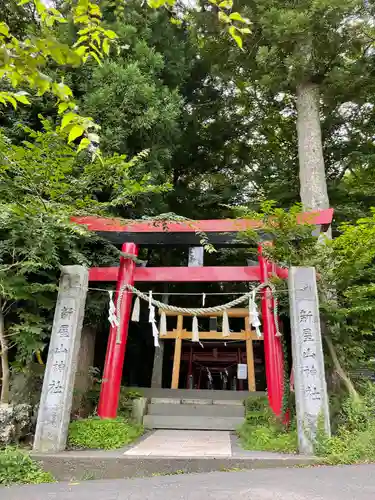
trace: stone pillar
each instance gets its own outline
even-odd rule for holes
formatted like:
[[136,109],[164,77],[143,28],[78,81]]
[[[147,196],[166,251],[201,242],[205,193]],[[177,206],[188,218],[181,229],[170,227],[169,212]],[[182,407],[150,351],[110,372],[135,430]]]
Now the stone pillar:
[[92,368],[94,363],[95,342],[96,336],[96,330],[91,326],[85,325],[82,330],[80,345],[78,356],[79,363],[76,374],[75,379],[73,400],[72,409],[72,415],[82,417],[82,418],[87,417],[90,410],[89,405],[85,404],[85,396],[91,388],[93,379],[90,373],[90,368]]
[[37,452],[57,452],[65,449],[70,418],[75,377],[84,313],[88,282],[88,271],[84,266],[63,266],[57,300],[47,362],[45,371],[33,449]]
[[201,267],[203,266],[204,258],[204,248],[202,247],[191,247],[189,249],[188,266],[191,267]]
[[311,267],[290,267],[289,272],[289,291],[292,347],[294,371],[294,379],[296,406],[299,449],[300,453],[307,454],[313,454],[318,423],[321,418],[326,433],[330,436],[330,427],[328,398],[326,384],[320,323],[319,306],[315,268]]

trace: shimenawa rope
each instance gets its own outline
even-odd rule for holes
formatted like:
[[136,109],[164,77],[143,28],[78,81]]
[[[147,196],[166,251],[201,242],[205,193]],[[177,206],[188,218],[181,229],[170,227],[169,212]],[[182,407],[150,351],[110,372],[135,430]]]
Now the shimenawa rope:
[[[185,313],[194,316],[198,316],[202,314],[207,314],[220,312],[224,312],[231,308],[251,299],[254,293],[256,293],[263,289],[268,288],[274,293],[274,300],[273,315],[276,332],[275,336],[281,337],[281,333],[279,329],[278,318],[278,304],[277,299],[275,296],[276,290],[272,283],[262,283],[249,292],[229,302],[222,305],[206,308],[184,308],[170,305],[157,300],[152,297],[151,300],[149,295],[142,292],[130,284],[126,284],[122,285],[119,291],[117,299],[116,309],[117,319],[120,326],[121,324],[121,305],[123,296],[126,290],[130,291],[143,300],[165,311],[169,311],[179,313]],[[121,343],[120,332],[119,326],[117,328],[117,332],[116,343]]]

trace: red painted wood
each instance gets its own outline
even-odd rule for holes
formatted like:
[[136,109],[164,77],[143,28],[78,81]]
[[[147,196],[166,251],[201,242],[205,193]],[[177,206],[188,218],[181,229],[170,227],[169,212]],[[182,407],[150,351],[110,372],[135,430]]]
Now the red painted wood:
[[279,277],[281,279],[288,279],[288,275],[289,271],[288,268],[283,268],[279,267],[275,264],[269,261],[266,261],[267,265],[267,270],[270,275]]
[[[125,291],[122,298],[121,305],[121,323],[119,329],[120,343],[117,343],[117,328],[110,328],[110,332],[108,342],[98,407],[98,415],[102,418],[115,418],[117,414],[126,346],[128,334],[128,327],[132,302],[132,292]],[[117,270],[118,279],[115,300],[116,305],[119,290],[124,283],[134,284],[135,266],[135,262],[129,259],[122,257],[120,259],[120,266]],[[138,255],[138,247],[133,243],[125,243],[122,247],[122,251],[129,254]]]
[[[134,281],[139,282],[221,282],[260,281],[260,271],[258,266],[230,266],[226,267],[209,266],[205,267],[135,267]],[[89,281],[117,281],[119,271],[119,267],[102,267],[98,268],[91,268],[89,271]]]
[[281,279],[288,279],[288,268],[281,268],[277,266],[275,266],[275,272],[277,276]]
[[137,232],[150,232],[154,233],[171,232],[194,232],[198,230],[206,232],[231,232],[242,231],[249,228],[259,227],[261,222],[250,220],[234,220],[230,219],[220,220],[203,220],[187,222],[172,222],[156,223],[152,221],[137,221],[125,223],[119,219],[102,218],[91,216],[86,216],[82,217],[73,217],[72,222],[85,225],[92,231],[114,232],[112,231]]
[[[261,292],[261,303],[264,343],[265,365],[267,385],[267,392],[270,407],[276,416],[280,416],[282,411],[283,387],[283,353],[281,339],[275,336],[276,331],[273,314],[274,303],[271,290],[269,289],[263,289]],[[258,246],[258,258],[262,283],[267,282],[269,273],[267,261],[262,254],[262,247]]]
[[89,281],[106,282],[104,281],[112,282],[117,281],[118,276],[119,272],[119,268],[117,267],[94,267],[89,269]]
[[305,223],[317,225],[330,225],[333,219],[334,209],[330,207],[329,209],[318,211],[307,212],[297,215],[297,223]]
[[[200,220],[188,222],[167,222],[141,221],[137,220],[131,222],[113,218],[103,218],[92,216],[84,216],[82,217],[72,217],[71,221],[80,224],[86,225],[89,230],[94,231],[112,232],[116,231],[133,232],[154,232],[158,233],[165,232],[194,232],[198,230],[206,232],[240,232],[250,228],[254,228],[261,227],[261,222],[256,220],[239,219],[209,220]],[[328,225],[332,222],[333,214],[333,209],[318,211],[301,214],[296,218],[301,222],[306,222],[318,225]]]

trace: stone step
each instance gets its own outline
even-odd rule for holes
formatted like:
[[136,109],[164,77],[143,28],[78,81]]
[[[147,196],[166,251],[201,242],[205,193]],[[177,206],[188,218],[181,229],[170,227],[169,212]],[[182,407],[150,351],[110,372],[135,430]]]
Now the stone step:
[[234,406],[239,406],[243,408],[245,407],[244,405],[244,401],[242,400],[228,400],[214,399],[213,401],[213,405],[217,405]]
[[181,403],[181,399],[179,398],[166,398],[154,397],[153,399],[152,397],[150,403],[153,404],[167,404],[172,405],[172,404],[176,405],[180,405]]
[[242,401],[250,397],[257,397],[264,396],[266,392],[231,391],[227,390],[189,389],[177,389],[155,388],[129,387],[128,390],[133,390],[142,394],[143,397],[150,398],[165,398],[188,399],[204,399],[227,400],[240,400]]
[[178,416],[197,416],[220,417],[244,417],[245,410],[243,405],[221,405],[182,404],[152,403],[148,405],[148,414],[153,415]]
[[185,405],[212,405],[237,406],[244,407],[244,404],[242,400],[236,400],[206,399],[200,398],[196,399],[190,398],[185,398],[181,399],[175,398],[165,398],[153,397],[150,402],[153,404],[172,404],[176,405],[180,404]]
[[186,416],[175,416],[153,415],[145,415],[143,423],[145,427],[151,429],[173,429],[196,430],[235,430],[243,423],[244,419],[240,417],[208,417],[194,416],[190,417]]

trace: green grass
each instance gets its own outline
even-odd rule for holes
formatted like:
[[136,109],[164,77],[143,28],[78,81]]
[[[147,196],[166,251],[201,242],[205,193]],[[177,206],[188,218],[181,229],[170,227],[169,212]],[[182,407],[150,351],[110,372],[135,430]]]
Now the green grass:
[[269,426],[263,426],[255,427],[246,423],[245,422],[239,431],[239,435],[243,448],[247,450],[262,451],[270,451],[284,453],[296,453],[298,444],[297,439],[297,434],[295,430],[281,430],[271,425]]
[[134,423],[121,417],[114,419],[100,419],[97,417],[90,417],[90,418],[74,421],[69,425],[68,445],[70,448],[89,449],[102,449],[107,450],[119,448],[132,442],[142,435],[144,431],[143,426]]
[[28,455],[30,454],[13,447],[7,447],[7,448],[0,450],[0,485],[7,486],[14,484],[37,484],[49,482],[54,482],[55,480],[51,474],[43,470],[39,464]]
[[154,473],[153,472],[152,477],[165,476],[182,475],[187,473],[187,472],[181,469],[182,470],[171,471],[173,472],[166,472]]
[[262,451],[269,451],[285,453],[296,453],[298,446],[297,433],[293,425],[286,428],[276,420],[269,408],[267,398],[263,397],[255,398],[251,397],[245,402],[246,412],[245,422],[238,431],[238,433],[242,447],[247,450]]

